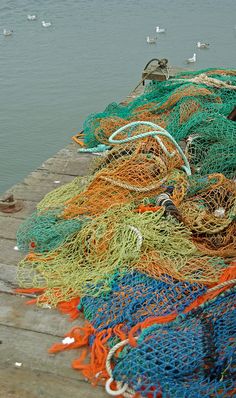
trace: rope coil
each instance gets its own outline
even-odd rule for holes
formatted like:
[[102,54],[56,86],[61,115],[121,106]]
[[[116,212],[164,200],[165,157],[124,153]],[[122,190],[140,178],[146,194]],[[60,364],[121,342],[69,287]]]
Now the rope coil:
[[[109,142],[113,144],[118,144],[125,143],[133,141],[147,137],[152,136],[156,139],[166,155],[169,157],[173,157],[176,153],[175,151],[171,153],[167,149],[159,136],[160,135],[165,137],[169,139],[175,147],[178,152],[182,158],[185,164],[182,168],[186,173],[187,175],[191,175],[191,169],[188,160],[180,147],[173,137],[172,137],[170,133],[160,126],[151,122],[145,121],[138,121],[136,122],[132,122],[120,128],[113,133],[109,138]],[[155,130],[147,132],[138,134],[134,136],[125,138],[124,139],[116,140],[115,137],[124,131],[132,127],[140,126],[138,125],[143,125],[152,127]]]

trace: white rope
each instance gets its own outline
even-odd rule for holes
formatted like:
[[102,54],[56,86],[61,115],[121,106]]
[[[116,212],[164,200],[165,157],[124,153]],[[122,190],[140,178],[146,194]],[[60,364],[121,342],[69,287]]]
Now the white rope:
[[[105,387],[108,394],[113,396],[124,395],[125,398],[131,398],[135,395],[135,391],[132,389],[128,387],[128,383],[124,383],[117,381],[117,384],[118,390],[112,390],[110,386],[113,381],[115,381],[113,377],[111,365],[111,359],[115,352],[120,348],[124,346],[129,343],[129,339],[127,339],[120,342],[114,346],[112,348],[109,352],[106,361],[106,370],[110,377],[106,382],[106,383]],[[139,337],[135,337],[136,341]]]
[[215,78],[209,77],[205,74],[203,73],[188,81],[190,81],[196,83],[204,84],[210,86],[218,88],[224,88],[236,90],[236,86],[232,85],[231,85],[220,80]]
[[187,157],[188,153],[189,148],[194,140],[200,137],[199,134],[193,134],[189,136],[186,141],[187,142],[186,145],[184,152]]
[[185,78],[180,78],[172,79],[172,81],[173,81],[192,82],[198,84],[204,84],[208,86],[219,88],[225,88],[229,89],[236,90],[236,86],[224,82],[220,80],[215,78],[209,77],[204,73],[201,74],[191,79]]
[[152,190],[154,190],[160,187],[167,179],[167,177],[166,177],[161,180],[156,184],[153,184],[146,187],[139,187],[124,183],[124,182],[117,180],[113,180],[112,178],[104,176],[100,176],[98,177],[114,185],[127,189],[131,191],[142,192],[148,192]]
[[207,293],[210,293],[223,287],[224,287],[236,284],[236,279],[231,279],[233,280],[226,281],[218,285],[217,285],[212,288],[207,290]]
[[134,232],[137,237],[137,249],[140,250],[142,245],[143,239],[142,235],[138,228],[135,227],[131,225],[128,225],[129,228]]

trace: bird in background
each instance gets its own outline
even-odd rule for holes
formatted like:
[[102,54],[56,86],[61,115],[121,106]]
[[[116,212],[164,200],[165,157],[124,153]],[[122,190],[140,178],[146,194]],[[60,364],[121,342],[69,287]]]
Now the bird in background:
[[13,30],[8,30],[4,29],[3,31],[3,35],[6,36],[11,36],[13,34]]
[[197,43],[197,47],[202,49],[206,49],[209,48],[210,44],[208,43],[201,43],[199,40]]
[[43,27],[50,27],[52,25],[51,22],[42,21],[41,23]]
[[29,21],[33,21],[37,19],[37,16],[36,15],[32,15],[28,14],[27,17],[27,18]]
[[156,28],[156,33],[165,33],[166,31],[166,29],[164,28],[160,28],[158,25]]
[[146,39],[147,43],[150,44],[156,44],[157,38],[157,37],[152,38],[149,36],[147,36]]
[[187,59],[187,63],[192,63],[196,62],[196,52],[195,54],[194,52],[193,57]]

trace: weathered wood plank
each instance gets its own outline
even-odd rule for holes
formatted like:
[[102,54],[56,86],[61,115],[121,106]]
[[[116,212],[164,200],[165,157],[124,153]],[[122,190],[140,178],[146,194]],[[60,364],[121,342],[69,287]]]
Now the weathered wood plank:
[[46,194],[59,186],[60,184],[56,185],[51,183],[43,182],[39,183],[41,184],[30,185],[23,183],[16,185],[6,193],[14,193],[14,197],[17,201],[17,199],[26,201],[37,202],[37,203],[43,199]]
[[69,317],[60,313],[55,309],[42,308],[35,305],[27,305],[28,298],[19,294],[13,295],[5,293],[1,293],[0,296],[1,301],[0,316],[0,325],[9,326],[20,329],[49,334],[57,336],[63,336],[74,326],[84,326],[84,319],[80,318],[70,323]]
[[58,158],[53,158],[49,159],[43,163],[40,169],[45,170],[56,173],[65,175],[66,174],[74,176],[83,176],[88,174],[92,163],[94,158],[94,156],[90,154],[80,154],[78,158],[76,159]]
[[89,385],[86,381],[80,380],[76,380],[61,376],[59,377],[51,374],[47,374],[43,372],[26,369],[23,366],[17,369],[12,367],[4,368],[0,368],[0,383],[1,387],[0,392],[0,398],[66,398],[70,397],[83,398],[107,398],[108,396],[102,386],[98,386],[95,388]]
[[121,103],[121,105],[125,105],[125,106],[135,99],[138,96],[142,94],[143,94],[144,90],[144,87],[141,82],[135,89],[135,90],[132,91]]
[[23,363],[24,367],[29,369],[52,373],[59,376],[68,377],[81,380],[84,379],[83,375],[79,372],[77,372],[70,368],[70,364],[72,360],[79,357],[81,353],[81,350],[69,350],[66,352],[62,352],[56,355],[48,354],[48,349],[56,342],[60,341],[60,337],[56,337],[51,335],[38,332],[34,332],[12,327],[0,325],[0,338],[1,342],[0,347],[0,367],[14,367],[15,362]]
[[[24,257],[22,253],[18,251],[14,250],[14,248],[16,245],[16,240],[10,240],[2,238],[0,238],[0,264],[11,265],[13,266],[18,264],[19,261]],[[1,275],[3,275],[4,271],[3,269]]]
[[[76,176],[83,176],[88,174],[92,166],[95,157],[97,156],[90,154],[78,154],[77,151],[72,152],[66,149],[60,151],[56,156],[47,160],[36,170],[30,174],[20,183],[15,185],[5,193],[7,194],[5,195],[13,193],[15,199],[32,202],[39,201],[49,192],[56,188],[69,182]],[[17,218],[21,216],[20,212],[15,213]]]
[[[13,293],[15,288],[17,287],[16,276],[17,271],[17,267],[13,265],[9,265],[1,264],[0,262],[0,292],[3,293]],[[1,317],[1,312],[0,314]]]
[[80,155],[80,153],[78,153],[78,148],[80,148],[80,146],[73,141],[71,141],[71,143],[57,152],[54,156],[55,159],[55,157],[64,158],[72,158],[77,159]]
[[50,185],[52,190],[71,181],[74,179],[74,176],[60,174],[52,173],[46,170],[41,170],[41,169],[33,172],[28,176],[24,179],[24,183],[31,187],[32,188],[41,186],[46,185]]
[[70,397],[83,398],[107,398],[108,396],[102,386],[98,386],[95,388],[89,385],[86,381],[73,379],[61,376],[59,377],[52,374],[48,374],[44,372],[27,369],[23,366],[19,368],[8,367],[6,368],[0,368],[0,383],[1,387],[0,392],[0,398],[66,398]]
[[15,240],[16,236],[16,233],[19,227],[19,226],[22,222],[22,220],[21,219],[17,219],[10,216],[6,217],[4,215],[4,217],[0,215],[0,238],[9,239]]

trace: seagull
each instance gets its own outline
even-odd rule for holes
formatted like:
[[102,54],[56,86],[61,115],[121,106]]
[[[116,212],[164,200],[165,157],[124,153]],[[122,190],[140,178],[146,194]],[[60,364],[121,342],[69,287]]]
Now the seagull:
[[194,53],[192,58],[187,59],[187,63],[192,63],[196,62],[196,53]]
[[164,28],[160,28],[158,25],[156,28],[156,32],[159,33],[165,33],[166,29]]
[[43,21],[41,23],[43,27],[50,27],[52,25],[51,22],[47,22]]
[[149,37],[151,36],[147,36],[146,39],[147,43],[150,44],[156,44],[157,38],[156,37],[152,38]]
[[37,16],[35,15],[27,15],[27,19],[30,21],[33,21],[37,19]]
[[13,34],[13,30],[8,30],[4,29],[3,31],[3,35],[6,36],[11,36]]
[[200,48],[204,48],[204,49],[208,48],[210,44],[206,43],[201,43],[199,40],[197,43],[197,47]]

